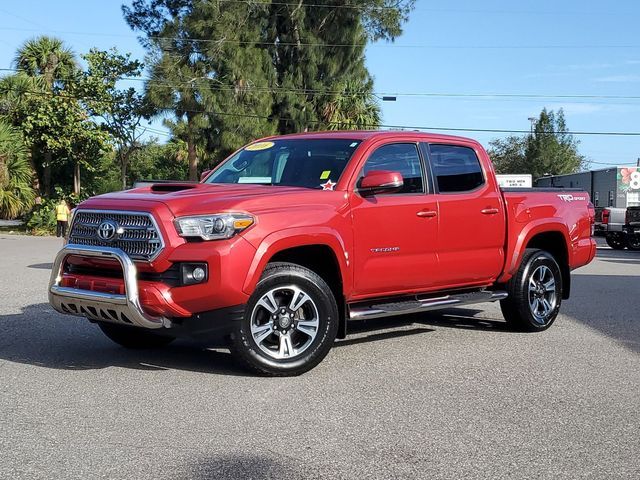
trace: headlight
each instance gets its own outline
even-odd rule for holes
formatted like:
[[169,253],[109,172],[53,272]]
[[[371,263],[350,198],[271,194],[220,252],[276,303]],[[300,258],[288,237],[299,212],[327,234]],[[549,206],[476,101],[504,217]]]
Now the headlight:
[[200,238],[208,240],[228,239],[243,230],[251,226],[255,221],[252,216],[245,214],[215,214],[176,218],[175,223],[176,229],[179,235],[183,237]]

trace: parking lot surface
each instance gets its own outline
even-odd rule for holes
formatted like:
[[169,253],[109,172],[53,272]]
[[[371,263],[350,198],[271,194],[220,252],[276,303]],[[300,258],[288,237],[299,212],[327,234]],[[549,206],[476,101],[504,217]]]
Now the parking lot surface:
[[550,330],[533,335],[506,331],[497,304],[353,325],[351,336],[339,342],[318,368],[300,377],[275,379],[252,376],[235,365],[225,350],[210,350],[195,342],[181,341],[156,351],[128,351],[110,342],[96,326],[83,319],[58,315],[47,303],[46,289],[53,258],[61,239],[0,235],[0,478],[272,479],[597,478],[640,478],[640,253],[599,247],[596,261],[575,272],[571,299],[563,304],[561,316]]

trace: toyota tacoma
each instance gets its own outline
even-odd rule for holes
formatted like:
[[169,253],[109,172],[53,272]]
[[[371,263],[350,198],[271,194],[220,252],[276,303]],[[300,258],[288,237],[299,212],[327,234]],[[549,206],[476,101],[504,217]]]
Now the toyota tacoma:
[[349,321],[414,313],[468,304],[499,301],[506,323],[513,329],[537,332],[547,329],[556,319],[562,300],[570,297],[571,271],[590,262],[597,251],[593,235],[594,210],[586,192],[554,189],[499,189],[490,159],[480,143],[466,138],[413,132],[365,131],[298,134],[261,139],[237,151],[196,183],[164,182],[95,197],[80,204],[73,214],[68,241],[55,258],[49,289],[50,304],[59,312],[89,318],[114,342],[129,348],[160,347],[181,336],[203,340],[226,339],[234,356],[245,366],[266,375],[298,375],[313,368],[327,355],[336,338],[346,337]]

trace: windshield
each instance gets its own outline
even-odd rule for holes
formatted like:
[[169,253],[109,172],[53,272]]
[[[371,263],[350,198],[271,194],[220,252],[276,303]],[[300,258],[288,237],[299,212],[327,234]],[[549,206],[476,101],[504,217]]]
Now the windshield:
[[347,164],[360,141],[347,139],[284,139],[253,143],[226,160],[215,172],[206,179],[205,183],[261,184],[304,187],[318,189],[333,190]]

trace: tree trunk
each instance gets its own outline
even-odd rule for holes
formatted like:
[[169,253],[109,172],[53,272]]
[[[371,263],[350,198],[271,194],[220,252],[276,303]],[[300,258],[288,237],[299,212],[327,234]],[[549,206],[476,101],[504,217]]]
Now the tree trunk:
[[194,120],[192,115],[187,115],[187,127],[188,131],[187,136],[187,149],[188,171],[188,179],[191,181],[198,181],[198,162],[195,139],[194,136],[194,129],[193,122]]
[[128,161],[129,155],[127,154],[121,154],[120,158],[121,176],[122,186],[122,190],[125,190],[127,187],[127,177]]
[[198,181],[197,175],[198,176],[197,170],[198,164],[198,160],[196,150],[196,146],[194,141],[192,137],[190,137],[187,143],[188,157],[188,163],[189,167],[188,172],[190,182],[191,181]]
[[49,196],[51,192],[51,183],[52,171],[51,167],[52,159],[52,154],[50,151],[46,151],[44,157],[43,175],[44,189],[43,193],[47,196]]
[[74,165],[74,169],[73,184],[74,194],[79,195],[80,193],[81,188],[80,169],[80,164],[78,160]]
[[35,164],[34,157],[34,149],[30,148],[27,153],[27,156],[29,164],[33,173],[32,182],[32,187],[35,191],[38,197],[42,194],[41,189],[38,172]]

